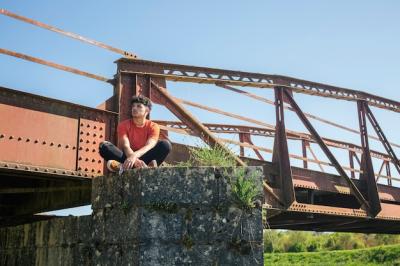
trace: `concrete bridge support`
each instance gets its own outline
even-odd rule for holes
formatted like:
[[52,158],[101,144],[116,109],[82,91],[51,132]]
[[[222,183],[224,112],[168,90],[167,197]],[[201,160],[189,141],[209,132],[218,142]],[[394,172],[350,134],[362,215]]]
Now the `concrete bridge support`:
[[[89,216],[57,218],[13,227],[0,228],[0,265],[7,265],[263,265],[263,260],[261,203],[250,209],[244,208],[236,198],[232,188],[237,175],[232,168],[165,168],[134,170],[121,176],[105,176],[94,178],[92,188],[92,204],[93,214]],[[252,178],[259,189],[260,196],[262,200],[261,182],[262,178],[261,168],[250,167],[245,170],[245,175]]]

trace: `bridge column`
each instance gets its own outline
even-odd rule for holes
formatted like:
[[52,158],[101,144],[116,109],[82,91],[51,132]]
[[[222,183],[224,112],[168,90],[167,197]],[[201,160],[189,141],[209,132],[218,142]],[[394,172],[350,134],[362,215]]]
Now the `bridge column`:
[[151,88],[151,82],[154,82],[160,86],[166,88],[166,82],[164,78],[155,78],[145,74],[148,73],[164,73],[162,68],[143,63],[137,60],[121,59],[117,61],[117,73],[116,77],[117,81],[114,88],[114,104],[115,106],[114,111],[119,113],[119,121],[125,120],[130,118],[131,111],[130,102],[133,95],[142,95],[148,97],[155,103],[159,103],[158,97],[154,97]]
[[289,207],[292,203],[296,201],[293,183],[291,166],[290,163],[284,119],[284,107],[283,92],[283,88],[279,87],[275,87],[275,99],[276,121],[276,127],[272,160],[273,163],[278,166],[279,173],[277,183],[281,190],[281,197],[285,205],[285,207]]
[[351,173],[351,178],[355,179],[353,178],[355,178],[354,163],[354,156],[355,152],[353,151],[349,151],[349,158],[350,168],[352,169],[350,173]]
[[[309,147],[309,142],[303,139],[302,142],[302,152],[303,158],[307,159],[307,147]],[[308,167],[308,162],[307,160],[303,160],[303,168],[307,169]]]
[[364,101],[359,101],[357,102],[360,132],[362,149],[363,151],[361,159],[361,167],[360,180],[364,180],[367,193],[364,193],[368,200],[370,205],[370,213],[375,217],[381,210],[381,206],[377,186],[375,178],[369,146],[367,127],[366,118],[367,106],[366,108],[367,103]]
[[386,175],[388,176],[387,183],[390,186],[392,186],[391,171],[390,167],[390,163],[388,162],[385,163],[386,171]]

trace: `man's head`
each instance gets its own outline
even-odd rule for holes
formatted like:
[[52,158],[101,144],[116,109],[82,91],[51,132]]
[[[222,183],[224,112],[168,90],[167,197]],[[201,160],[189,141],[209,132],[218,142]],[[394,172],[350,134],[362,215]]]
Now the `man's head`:
[[149,114],[151,110],[152,104],[150,99],[144,96],[133,96],[131,102],[132,110],[131,108],[132,117],[135,118],[145,117]]

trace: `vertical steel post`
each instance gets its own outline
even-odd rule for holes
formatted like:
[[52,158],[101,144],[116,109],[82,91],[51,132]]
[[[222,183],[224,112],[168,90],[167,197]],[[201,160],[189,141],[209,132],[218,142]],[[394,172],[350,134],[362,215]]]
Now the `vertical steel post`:
[[[239,139],[240,143],[244,143],[245,142],[244,133],[239,133]],[[243,157],[244,157],[244,147],[242,146],[240,146],[240,156]]]
[[355,179],[353,178],[355,178],[354,163],[354,151],[349,151],[349,158],[350,168],[352,169],[350,173],[351,173],[351,178]]
[[275,87],[275,99],[276,121],[276,129],[275,135],[273,152],[272,161],[275,165],[278,165],[279,172],[278,179],[278,183],[281,189],[283,201],[286,207],[289,207],[296,200],[294,188],[293,183],[292,174],[289,156],[285,126],[284,117],[284,109],[283,92],[283,88],[279,87]]
[[367,127],[366,120],[366,114],[367,110],[365,105],[368,104],[364,101],[358,101],[357,104],[358,113],[360,130],[361,143],[363,151],[361,161],[361,167],[362,173],[360,173],[360,180],[365,181],[365,185],[367,190],[367,196],[370,206],[370,213],[375,217],[381,210],[381,206],[376,182],[374,172],[369,146]]
[[[307,159],[307,146],[309,146],[309,145],[308,141],[307,141],[303,139],[302,142],[302,152],[303,158],[306,158]],[[303,160],[303,168],[307,169],[308,167],[308,161],[306,160]]]

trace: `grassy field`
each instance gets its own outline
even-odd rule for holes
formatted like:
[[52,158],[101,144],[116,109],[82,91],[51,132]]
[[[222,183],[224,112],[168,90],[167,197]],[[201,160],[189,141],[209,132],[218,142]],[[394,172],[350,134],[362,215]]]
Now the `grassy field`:
[[383,246],[364,249],[322,252],[311,252],[289,253],[264,253],[264,265],[342,265],[361,265],[365,266],[370,265],[400,265],[400,245],[389,245],[387,246]]

